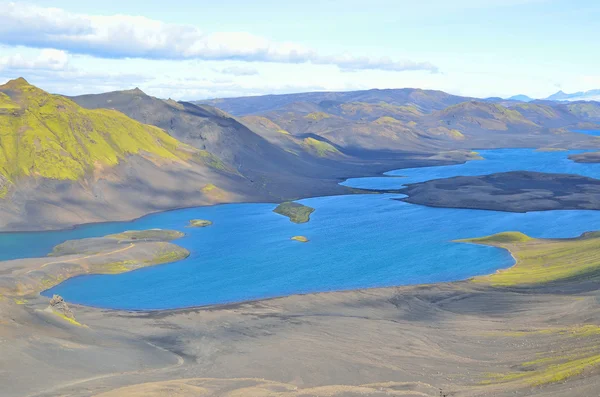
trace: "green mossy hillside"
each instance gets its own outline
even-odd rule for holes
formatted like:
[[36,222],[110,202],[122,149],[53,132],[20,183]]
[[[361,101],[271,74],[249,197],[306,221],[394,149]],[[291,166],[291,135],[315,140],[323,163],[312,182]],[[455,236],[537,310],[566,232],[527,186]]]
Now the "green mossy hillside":
[[139,123],[116,111],[105,109],[92,110],[84,109],[65,97],[50,94],[29,84],[23,79],[17,79],[0,86],[0,174],[13,183],[21,177],[39,177],[62,180],[76,180],[95,170],[116,165],[130,155],[142,155],[158,160],[183,161],[190,158],[196,150],[181,143],[159,128]]

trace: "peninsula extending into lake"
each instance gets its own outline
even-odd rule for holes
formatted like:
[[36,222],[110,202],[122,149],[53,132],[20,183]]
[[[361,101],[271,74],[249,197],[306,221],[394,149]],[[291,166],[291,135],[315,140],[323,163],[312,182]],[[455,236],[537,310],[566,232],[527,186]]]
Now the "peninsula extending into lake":
[[576,175],[546,173],[522,171],[514,171],[505,173],[477,176],[461,176],[443,179],[430,180],[422,183],[411,184],[398,192],[408,195],[401,201],[435,207],[465,208],[514,212],[544,211],[561,209],[562,210],[600,210],[600,180]]

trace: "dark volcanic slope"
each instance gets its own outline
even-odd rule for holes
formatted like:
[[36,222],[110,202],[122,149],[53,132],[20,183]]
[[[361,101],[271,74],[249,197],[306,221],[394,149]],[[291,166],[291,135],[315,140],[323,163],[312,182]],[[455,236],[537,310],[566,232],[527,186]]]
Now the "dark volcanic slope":
[[221,160],[239,170],[254,166],[264,168],[272,162],[264,161],[268,158],[282,162],[288,161],[290,156],[258,135],[226,113],[210,106],[199,106],[189,103],[170,100],[163,100],[147,95],[137,88],[133,90],[111,92],[102,94],[80,96],[70,98],[81,106],[91,109],[104,108],[115,109],[140,122],[156,126],[163,129],[176,139],[202,150],[206,150],[216,156]]
[[390,169],[408,166],[431,165],[437,162],[424,160],[422,155],[407,153],[408,148],[393,154],[385,153],[360,153],[360,158],[349,157],[328,143],[326,138],[318,136],[304,136],[300,138],[292,136],[269,120],[262,118],[255,120],[243,120],[247,125],[241,123],[232,116],[214,107],[170,100],[163,100],[147,95],[138,89],[80,96],[70,98],[81,106],[91,109],[109,108],[117,110],[138,121],[164,129],[170,135],[182,142],[204,151],[214,167],[235,171],[237,176],[243,178],[245,186],[263,200],[285,201],[302,197],[346,193],[348,189],[338,185],[339,181],[351,176],[376,174]]
[[333,186],[336,184],[325,180],[329,178],[337,179],[344,175],[352,174],[346,167],[326,158],[339,156],[326,156],[315,158],[308,149],[304,151],[292,153],[284,148],[270,142],[228,114],[214,107],[170,100],[163,100],[147,95],[138,89],[91,95],[70,98],[80,105],[89,109],[108,108],[117,110],[138,121],[156,126],[163,129],[176,139],[204,151],[219,164],[226,169],[233,169],[264,197],[274,199],[296,197],[308,194],[324,194],[323,185]]
[[517,171],[481,176],[465,176],[434,180],[410,185],[400,192],[409,196],[400,200],[412,203],[435,207],[465,208],[517,212],[539,211],[561,209],[600,209],[600,180],[575,175],[539,173],[535,172]]

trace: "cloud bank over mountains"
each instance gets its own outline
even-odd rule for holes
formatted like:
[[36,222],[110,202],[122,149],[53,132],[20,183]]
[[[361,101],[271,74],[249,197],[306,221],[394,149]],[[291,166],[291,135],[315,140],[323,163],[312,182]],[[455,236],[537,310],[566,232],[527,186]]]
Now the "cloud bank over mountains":
[[48,8],[14,2],[0,2],[0,44],[38,48],[49,48],[102,58],[139,58],[157,60],[234,60],[248,62],[293,63],[310,63],[320,65],[334,65],[343,70],[367,70],[404,71],[422,70],[435,73],[439,69],[431,63],[408,60],[393,60],[387,57],[375,58],[347,54],[337,55],[322,55],[315,50],[295,43],[279,42],[245,32],[204,32],[194,26],[168,23],[139,16],[120,15],[102,16],[71,13],[57,8]]

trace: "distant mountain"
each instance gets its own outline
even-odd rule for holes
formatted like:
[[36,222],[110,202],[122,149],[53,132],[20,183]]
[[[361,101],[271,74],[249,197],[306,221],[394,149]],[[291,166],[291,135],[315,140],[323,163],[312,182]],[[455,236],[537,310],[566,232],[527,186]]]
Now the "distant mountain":
[[314,92],[293,94],[256,96],[195,101],[196,104],[208,104],[219,108],[234,115],[239,116],[262,113],[279,109],[294,103],[301,103],[320,104],[326,107],[347,102],[374,104],[382,103],[400,106],[415,106],[421,111],[426,113],[436,110],[441,110],[448,106],[462,102],[471,98],[452,95],[441,91],[406,88],[404,89],[375,89],[362,91],[340,92]]
[[591,90],[584,92],[579,92],[568,94],[561,90],[545,99],[547,100],[558,101],[600,101],[600,89],[594,89],[596,90]]
[[534,101],[534,99],[526,95],[517,95],[509,97],[508,100],[511,100],[525,102],[529,102]]
[[[324,100],[320,102],[298,102],[286,103],[273,96],[278,108],[255,115],[242,117],[241,121],[247,124],[256,131],[271,130],[270,140],[289,143],[292,138],[301,139],[308,136],[321,138],[345,153],[355,153],[362,150],[381,151],[407,151],[426,152],[483,147],[534,146],[559,139],[569,146],[568,139],[586,139],[569,135],[557,135],[556,132],[567,133],[571,129],[594,127],[591,123],[596,122],[596,107],[589,103],[585,106],[573,102],[570,107],[565,104],[538,100],[528,102],[490,98],[483,100],[468,100],[458,97],[440,95],[434,91],[433,98],[443,98],[450,103],[459,100],[454,104],[445,106],[439,101],[433,101],[428,92],[406,90],[412,100],[409,104],[390,103],[381,101],[367,102],[341,101],[341,95],[335,100]],[[365,91],[354,93],[343,93],[349,98],[364,97]],[[296,94],[292,99],[297,99],[310,94]],[[398,90],[391,90],[400,98]]]

